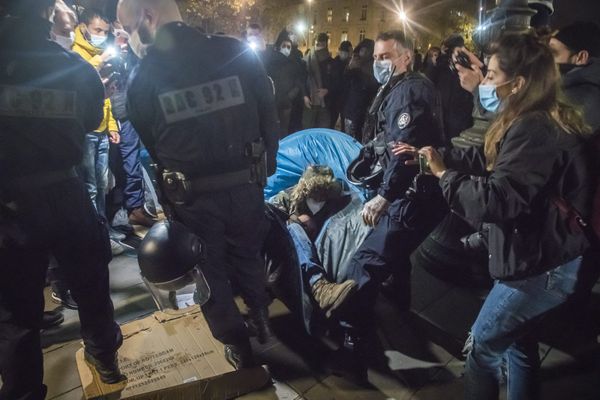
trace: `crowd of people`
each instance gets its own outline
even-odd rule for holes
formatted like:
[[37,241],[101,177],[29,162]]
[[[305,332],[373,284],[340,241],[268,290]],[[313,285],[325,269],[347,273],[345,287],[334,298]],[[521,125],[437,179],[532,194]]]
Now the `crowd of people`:
[[[148,235],[167,246],[170,229],[200,238],[205,252],[201,266],[192,257],[187,260],[201,269],[212,294],[201,306],[213,336],[225,345],[225,358],[238,369],[256,365],[249,337],[253,332],[263,344],[272,336],[264,252],[281,253],[290,238],[300,274],[300,314],[321,314],[353,328],[361,345],[368,346],[374,328],[373,309],[379,291],[388,292],[402,312],[410,310],[411,255],[443,220],[452,214],[467,223],[480,237],[494,284],[473,324],[466,347],[465,399],[497,399],[502,375],[508,375],[508,399],[539,398],[539,323],[548,313],[575,297],[583,303],[598,278],[597,196],[600,117],[600,28],[594,23],[576,23],[549,34],[504,32],[486,49],[482,59],[466,48],[464,38],[454,33],[427,51],[424,60],[405,33],[393,30],[356,44],[342,42],[333,58],[327,33],[318,34],[313,47],[301,53],[295,32],[284,28],[270,46],[259,24],[249,24],[241,39],[221,34],[208,34],[184,23],[175,0],[120,0],[114,22],[101,10],[70,7],[61,0],[10,0],[0,26],[0,263],[3,275],[0,281],[0,399],[44,399],[40,329],[60,322],[60,314],[43,312],[45,280],[52,283],[52,299],[79,312],[86,359],[106,384],[123,381],[116,354],[123,340],[110,297],[108,266],[112,256],[124,252],[123,241],[136,225],[150,228]],[[379,180],[358,213],[362,225],[353,234],[360,237],[345,266],[334,276],[319,259],[314,245],[327,220],[353,202],[329,166],[310,165],[297,184],[265,203],[263,190],[267,178],[276,173],[279,140],[309,127],[341,130],[364,145],[359,159],[380,168]],[[156,168],[156,185],[167,219],[162,222],[146,205],[147,188],[141,158],[142,142]],[[474,117],[488,122],[482,146],[453,147],[452,142],[474,126]],[[245,321],[233,298],[236,286],[250,311]],[[141,274],[149,280],[162,265],[144,263],[140,253]],[[178,279],[153,283],[172,289]]]

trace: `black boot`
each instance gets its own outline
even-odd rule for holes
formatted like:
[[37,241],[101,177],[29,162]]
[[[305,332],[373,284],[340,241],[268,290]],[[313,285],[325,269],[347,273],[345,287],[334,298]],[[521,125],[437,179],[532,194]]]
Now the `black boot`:
[[224,351],[226,360],[237,370],[244,368],[251,368],[257,365],[254,359],[250,343],[247,339],[236,344],[226,344],[224,347]]
[[41,329],[48,329],[59,325],[64,321],[64,317],[62,313],[59,311],[53,310],[55,311],[46,311],[44,312],[42,322]]
[[125,375],[121,374],[118,364],[117,354],[116,353],[108,360],[99,360],[86,351],[85,350],[84,355],[85,361],[94,367],[100,376],[103,383],[110,384],[114,384],[126,380],[127,378]]
[[259,343],[264,344],[270,339],[273,334],[270,325],[268,310],[267,306],[262,308],[252,309],[249,312],[249,316],[251,328],[255,331],[258,339]]

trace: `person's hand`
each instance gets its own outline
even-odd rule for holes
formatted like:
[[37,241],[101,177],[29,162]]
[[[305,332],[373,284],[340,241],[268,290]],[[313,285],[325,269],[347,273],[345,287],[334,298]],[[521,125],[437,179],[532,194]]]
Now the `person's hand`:
[[365,204],[361,214],[364,222],[367,226],[375,227],[379,221],[381,217],[387,210],[389,208],[390,202],[380,195],[378,195]]
[[[455,64],[460,80],[460,84],[467,92],[473,93],[477,88],[484,78],[481,68],[485,65],[471,52],[464,47],[457,47],[452,54],[452,59]],[[457,63],[456,62],[459,51],[467,55],[469,59],[469,63],[471,64],[471,69],[465,67]]]
[[439,179],[444,173],[447,169],[445,165],[442,157],[438,151],[432,147],[425,147],[419,150],[419,154],[423,155],[426,159],[431,173]]
[[116,49],[112,46],[107,47],[104,51],[100,56],[103,63],[104,63],[117,55],[117,53]]
[[322,89],[318,89],[317,93],[320,98],[324,98],[328,93],[328,89],[320,88]]
[[109,140],[114,144],[119,144],[120,142],[120,136],[118,132],[116,131],[109,131]]
[[312,107],[312,103],[309,97],[308,96],[304,96],[304,104],[307,109],[311,109]]
[[481,68],[474,64],[471,65],[471,69],[466,68],[458,64],[455,64],[458,74],[460,81],[461,87],[465,90],[472,93],[476,90],[483,80],[484,78]]
[[418,152],[419,150],[415,147],[402,142],[397,142],[392,149],[392,154],[396,156],[405,155],[409,155],[414,158],[405,161],[405,165],[418,165]]

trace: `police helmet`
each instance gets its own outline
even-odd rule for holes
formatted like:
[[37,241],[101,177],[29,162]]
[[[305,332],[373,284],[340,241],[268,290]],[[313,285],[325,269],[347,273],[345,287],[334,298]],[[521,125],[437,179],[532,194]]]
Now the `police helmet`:
[[175,221],[160,221],[153,225],[142,241],[138,251],[138,260],[142,277],[160,308],[178,308],[171,302],[166,304],[160,299],[164,297],[160,292],[168,292],[170,300],[178,291],[195,284],[197,290],[196,297],[196,303],[203,304],[208,298],[210,293],[200,266],[205,258],[205,251],[201,239],[194,234],[183,224]]
[[383,180],[384,170],[382,162],[382,157],[377,152],[373,146],[366,145],[361,151],[359,155],[355,160],[351,162],[346,171],[346,175],[349,182],[353,184],[369,190],[374,190],[379,187]]

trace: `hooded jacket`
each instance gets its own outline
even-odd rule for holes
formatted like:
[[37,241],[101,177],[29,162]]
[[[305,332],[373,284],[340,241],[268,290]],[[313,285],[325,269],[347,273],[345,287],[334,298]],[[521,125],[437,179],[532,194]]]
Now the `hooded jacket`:
[[[102,63],[101,55],[105,49],[98,48],[89,43],[85,37],[81,29],[81,25],[75,29],[75,41],[73,45],[72,50],[80,55],[85,60],[91,64],[94,68],[99,69],[100,64]],[[100,133],[108,131],[118,131],[118,126],[115,119],[112,114],[112,107],[110,99],[106,98],[104,102],[104,117],[101,123],[94,131]]]
[[585,66],[576,68],[563,76],[562,85],[566,96],[574,103],[582,107],[585,121],[591,126],[594,132],[600,132],[600,58],[592,58],[590,63]]

